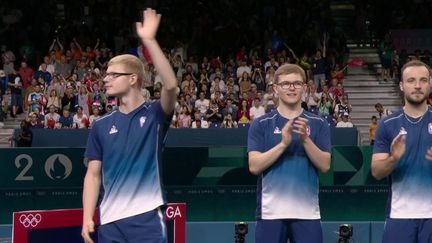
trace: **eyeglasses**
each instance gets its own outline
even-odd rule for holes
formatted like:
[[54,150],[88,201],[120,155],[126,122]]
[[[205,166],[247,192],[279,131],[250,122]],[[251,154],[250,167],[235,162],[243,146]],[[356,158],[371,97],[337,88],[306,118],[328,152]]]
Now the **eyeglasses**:
[[304,83],[302,81],[298,81],[290,82],[284,81],[286,82],[282,82],[275,84],[285,90],[287,90],[291,88],[292,87],[294,87],[294,89],[299,89],[303,87]]
[[125,76],[135,74],[133,73],[125,73],[113,72],[109,72],[111,73],[106,73],[103,79],[107,78],[109,80],[115,79],[121,76]]

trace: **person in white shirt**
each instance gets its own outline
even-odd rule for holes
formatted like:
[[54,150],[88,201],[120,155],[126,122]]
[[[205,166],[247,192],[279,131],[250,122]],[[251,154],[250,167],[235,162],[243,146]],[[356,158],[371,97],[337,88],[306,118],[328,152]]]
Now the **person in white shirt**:
[[254,100],[254,106],[251,107],[249,111],[250,116],[251,120],[253,120],[259,117],[260,117],[265,114],[265,108],[261,105],[261,101],[260,98],[256,97]]
[[241,63],[241,64],[237,69],[236,74],[237,78],[240,78],[243,74],[244,72],[248,73],[249,77],[251,76],[251,72],[252,72],[250,67],[246,65],[248,64],[247,63],[246,60],[242,60]]
[[208,99],[205,99],[205,95],[204,92],[200,92],[199,97],[199,99],[195,101],[195,108],[199,110],[202,114],[205,114],[209,107],[210,102],[209,101]]
[[345,114],[344,112],[341,118],[343,119],[337,123],[336,126],[337,127],[353,127],[353,123],[349,121],[349,115],[346,111]]

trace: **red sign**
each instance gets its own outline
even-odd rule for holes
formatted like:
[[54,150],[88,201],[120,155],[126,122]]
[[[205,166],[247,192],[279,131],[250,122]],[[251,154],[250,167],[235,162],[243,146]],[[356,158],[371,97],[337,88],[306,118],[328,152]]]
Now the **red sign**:
[[[12,242],[17,243],[25,243],[40,242],[40,239],[45,239],[44,242],[59,242],[52,238],[54,237],[66,237],[60,241],[64,243],[71,242],[81,242],[81,235],[82,217],[83,213],[82,209],[60,209],[58,210],[45,210],[23,211],[13,213],[13,227]],[[173,203],[166,206],[165,214],[167,226],[168,240],[169,243],[185,243],[186,203]],[[98,216],[97,209],[94,218],[95,223],[98,224]]]

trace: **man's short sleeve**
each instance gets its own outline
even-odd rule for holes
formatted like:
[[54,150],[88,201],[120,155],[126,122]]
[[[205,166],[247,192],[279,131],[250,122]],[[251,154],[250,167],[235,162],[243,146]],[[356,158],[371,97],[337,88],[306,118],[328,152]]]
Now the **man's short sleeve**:
[[248,152],[255,151],[261,152],[265,152],[264,141],[264,133],[265,131],[263,127],[262,128],[262,123],[258,122],[260,121],[259,119],[255,119],[249,128],[248,135]]
[[387,134],[386,129],[385,123],[381,120],[378,125],[376,131],[375,136],[375,140],[374,144],[373,153],[390,153],[390,146],[392,141],[391,140]]
[[321,150],[325,152],[331,152],[331,145],[330,132],[330,128],[328,124],[324,121],[319,123],[319,128],[318,133],[316,137],[315,145]]
[[101,141],[99,138],[98,133],[98,124],[96,121],[90,130],[86,148],[85,153],[85,157],[91,160],[98,160],[102,161],[103,155],[103,151]]

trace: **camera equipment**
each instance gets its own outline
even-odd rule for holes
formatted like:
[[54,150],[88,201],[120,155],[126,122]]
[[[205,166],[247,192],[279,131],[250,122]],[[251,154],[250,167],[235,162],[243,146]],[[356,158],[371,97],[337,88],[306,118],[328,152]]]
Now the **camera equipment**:
[[348,224],[341,224],[339,227],[339,238],[337,242],[338,243],[348,243],[351,238],[353,235],[353,229],[352,225]]
[[245,237],[248,232],[248,224],[244,222],[240,222],[235,224],[235,243],[244,243],[245,241]]

